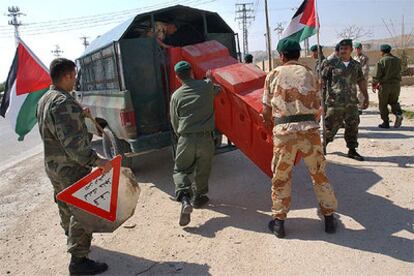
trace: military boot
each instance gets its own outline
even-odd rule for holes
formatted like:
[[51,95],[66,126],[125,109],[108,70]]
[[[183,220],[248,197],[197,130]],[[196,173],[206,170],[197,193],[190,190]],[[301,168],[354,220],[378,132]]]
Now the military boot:
[[200,208],[209,202],[209,198],[205,195],[196,195],[198,196],[194,196],[191,201],[192,206],[196,209],[198,209]]
[[336,231],[337,223],[335,217],[332,215],[328,215],[330,216],[324,216],[325,220],[325,232],[331,234],[335,233]]
[[352,159],[354,159],[358,161],[364,161],[364,158],[357,152],[355,148],[350,148],[352,149],[349,149],[347,156]]
[[389,122],[384,121],[382,124],[378,125],[379,128],[389,129],[390,127]]
[[96,262],[86,257],[80,258],[72,256],[69,266],[69,269],[70,275],[94,275],[99,274],[104,272],[108,269],[108,265],[106,263],[102,263]]
[[188,195],[183,195],[181,198],[181,203],[182,203],[180,216],[179,223],[180,226],[185,226],[189,224],[191,219],[191,214],[193,210],[193,208],[190,202]]
[[394,124],[394,128],[398,128],[401,127],[403,119],[403,116],[401,115],[396,115],[396,120]]
[[280,238],[284,238],[285,237],[284,220],[274,219],[275,220],[271,220],[268,225],[269,229],[272,233],[276,235],[276,237]]

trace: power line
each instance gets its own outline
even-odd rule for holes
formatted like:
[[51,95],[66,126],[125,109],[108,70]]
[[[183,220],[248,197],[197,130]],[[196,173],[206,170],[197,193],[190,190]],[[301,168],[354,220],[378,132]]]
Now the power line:
[[242,3],[240,4],[235,4],[236,10],[236,15],[235,20],[239,22],[239,27],[241,27],[243,34],[243,53],[245,56],[248,52],[248,28],[251,22],[255,19],[254,12],[253,3]]

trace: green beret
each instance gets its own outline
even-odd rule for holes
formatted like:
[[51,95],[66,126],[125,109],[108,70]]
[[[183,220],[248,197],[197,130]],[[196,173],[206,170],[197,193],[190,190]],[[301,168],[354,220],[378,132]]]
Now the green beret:
[[300,51],[301,49],[300,45],[297,41],[289,39],[283,39],[279,41],[277,47],[277,51],[280,53],[291,52],[296,51]]
[[381,45],[380,46],[380,50],[386,52],[390,52],[392,48],[389,44],[383,44]]
[[[318,47],[318,45],[314,44],[316,45],[314,45],[310,47],[310,51],[314,52],[317,51]],[[323,48],[323,46],[319,45],[319,49],[322,50]]]
[[362,48],[362,44],[359,42],[355,42],[354,44],[354,48],[358,49]]
[[353,44],[352,39],[344,39],[340,41],[339,44],[341,46],[351,46],[352,48]]
[[175,72],[177,73],[182,71],[191,69],[191,65],[188,62],[184,61],[179,61],[179,62],[175,64],[174,69]]

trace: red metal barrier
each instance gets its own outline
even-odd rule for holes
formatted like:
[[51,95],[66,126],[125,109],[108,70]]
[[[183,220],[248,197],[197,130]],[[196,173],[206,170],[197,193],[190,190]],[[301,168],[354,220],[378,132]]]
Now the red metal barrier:
[[271,163],[273,152],[272,133],[270,129],[264,127],[260,114],[262,110],[262,101],[264,82],[266,77],[266,73],[252,64],[246,64],[240,63],[230,55],[228,49],[216,41],[208,41],[203,43],[177,48],[169,49],[170,61],[170,79],[175,84],[169,86],[177,89],[177,84],[173,68],[174,64],[180,60],[186,60],[191,64],[195,78],[200,79],[204,78],[208,69],[212,70],[214,79],[216,83],[222,86],[223,90],[216,98],[215,103],[216,128],[225,135],[251,160],[266,174],[271,177]]

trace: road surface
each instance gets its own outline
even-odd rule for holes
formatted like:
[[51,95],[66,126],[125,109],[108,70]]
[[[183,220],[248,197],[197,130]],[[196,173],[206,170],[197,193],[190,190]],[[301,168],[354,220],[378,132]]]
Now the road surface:
[[[362,114],[360,132],[360,153],[366,157],[365,163],[351,160],[343,156],[346,151],[342,130],[337,138],[328,148],[328,174],[339,200],[338,218],[340,223],[337,234],[329,235],[323,232],[323,225],[317,213],[316,202],[308,174],[303,164],[295,168],[293,176],[293,206],[286,223],[287,239],[278,239],[268,231],[267,224],[270,218],[270,180],[250,161],[239,150],[215,156],[210,184],[210,205],[205,209],[194,211],[190,225],[184,228],[178,226],[180,205],[172,200],[174,188],[171,174],[173,169],[170,150],[158,151],[138,158],[135,172],[142,190],[135,215],[127,222],[129,228],[122,227],[112,234],[95,234],[91,254],[92,258],[107,262],[110,268],[104,275],[268,275],[413,275],[414,249],[413,245],[414,141],[414,121],[404,121],[404,128],[384,130],[376,127],[379,122],[379,114],[374,108]],[[66,275],[69,257],[66,253],[66,240],[59,223],[57,208],[53,201],[51,185],[43,171],[42,155],[38,154],[8,169],[0,171],[0,248],[0,275]]]

